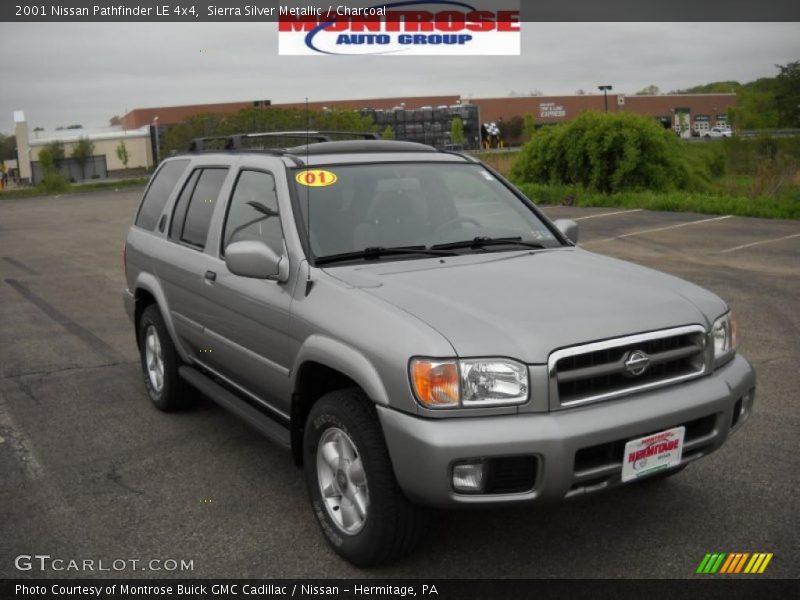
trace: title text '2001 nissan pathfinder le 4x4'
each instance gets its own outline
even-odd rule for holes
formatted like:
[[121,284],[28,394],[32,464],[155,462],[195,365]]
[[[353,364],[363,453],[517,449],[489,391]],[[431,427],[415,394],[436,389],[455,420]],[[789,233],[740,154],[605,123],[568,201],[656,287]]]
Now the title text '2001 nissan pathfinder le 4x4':
[[530,505],[588,494],[628,482],[671,475],[720,447],[748,416],[754,401],[755,372],[735,350],[736,325],[727,305],[715,295],[683,280],[578,248],[575,222],[552,221],[499,174],[472,158],[418,144],[365,139],[342,141],[315,131],[315,142],[286,150],[247,150],[242,144],[287,134],[232,135],[223,151],[204,151],[210,140],[195,140],[193,152],[164,161],[152,178],[128,234],[126,248],[126,307],[135,324],[146,388],[154,405],[166,411],[186,405],[198,389],[289,449],[304,471],[313,511],[333,549],[357,565],[386,562],[411,550],[420,533],[422,505],[445,507]]

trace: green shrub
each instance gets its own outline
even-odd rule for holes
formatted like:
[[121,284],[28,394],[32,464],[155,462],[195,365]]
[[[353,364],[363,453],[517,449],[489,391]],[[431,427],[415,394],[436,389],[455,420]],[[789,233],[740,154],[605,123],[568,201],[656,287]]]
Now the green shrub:
[[682,150],[681,143],[671,131],[666,130],[652,118],[626,113],[611,114],[594,112],[585,112],[572,122],[544,128],[523,147],[511,172],[511,178],[517,183],[538,183],[578,185],[590,190],[607,193],[646,189],[662,191],[688,188],[697,189],[707,185],[708,174],[691,167]]
[[37,187],[44,193],[57,193],[66,191],[69,186],[69,182],[65,176],[56,170],[47,170],[41,182]]

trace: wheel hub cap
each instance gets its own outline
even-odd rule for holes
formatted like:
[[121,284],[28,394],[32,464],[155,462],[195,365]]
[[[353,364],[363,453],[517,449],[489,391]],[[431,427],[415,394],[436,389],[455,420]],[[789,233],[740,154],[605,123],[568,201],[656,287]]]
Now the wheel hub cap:
[[367,520],[369,505],[369,497],[367,483],[362,461],[357,449],[351,438],[340,428],[330,428],[324,432],[317,449],[316,463],[319,486],[323,502],[330,517],[340,530],[348,534],[353,535],[362,530]]
[[164,364],[159,336],[154,326],[150,325],[147,329],[145,335],[145,364],[149,381],[154,390],[160,393],[164,384]]

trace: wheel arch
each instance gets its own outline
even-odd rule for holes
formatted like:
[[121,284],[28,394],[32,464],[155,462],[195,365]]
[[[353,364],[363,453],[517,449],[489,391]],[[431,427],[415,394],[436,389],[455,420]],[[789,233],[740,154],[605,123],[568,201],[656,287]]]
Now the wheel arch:
[[154,275],[142,272],[137,278],[133,290],[135,304],[134,313],[137,344],[139,344],[138,331],[139,319],[145,308],[155,303],[158,307],[172,341],[181,359],[185,361],[189,361],[189,356],[181,344],[175,331],[173,322],[167,301],[160,284]]
[[305,421],[313,405],[324,395],[331,391],[353,387],[360,388],[371,401],[377,404],[388,405],[389,399],[384,385],[376,368],[365,356],[353,348],[335,340],[315,335],[308,339],[299,353],[292,372],[291,438],[293,459],[298,466],[302,466],[302,443]]

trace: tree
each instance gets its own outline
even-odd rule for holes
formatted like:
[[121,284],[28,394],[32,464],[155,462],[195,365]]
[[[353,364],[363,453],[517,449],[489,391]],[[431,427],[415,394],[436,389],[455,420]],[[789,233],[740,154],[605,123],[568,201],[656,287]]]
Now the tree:
[[654,96],[660,94],[660,89],[658,86],[651,84],[642,89],[638,91],[635,95],[640,96],[649,95]]
[[773,93],[743,87],[737,93],[737,105],[728,110],[728,121],[736,130],[768,129],[778,127],[780,123],[780,114],[775,105],[775,97]]
[[71,158],[75,159],[81,168],[81,178],[85,180],[85,168],[87,163],[92,157],[94,153],[94,144],[87,138],[81,137],[72,149]]
[[47,150],[52,158],[53,167],[58,168],[61,162],[65,159],[65,153],[64,148],[62,142],[54,141],[49,143],[45,146],[43,150]]
[[41,186],[45,191],[52,192],[64,191],[67,187],[67,180],[59,171],[58,166],[60,162],[64,157],[64,150],[60,143],[56,142],[52,142],[40,150],[38,156],[38,161],[42,167],[43,175]]
[[383,140],[394,140],[395,138],[394,133],[391,126],[387,125],[383,132],[381,136]]
[[587,92],[583,89],[581,88],[577,90],[576,89],[575,95],[582,96],[586,95]]
[[776,65],[780,72],[775,80],[775,102],[779,118],[779,126],[790,128],[800,127],[800,61],[794,61],[784,66]]
[[0,134],[0,161],[16,159],[16,140],[15,136],[11,135]]
[[523,133],[526,139],[526,141],[530,141],[533,137],[536,131],[536,127],[535,116],[529,112],[524,115],[524,120]]
[[512,143],[519,142],[523,134],[524,124],[523,118],[519,115],[514,115],[506,122],[502,132],[506,141],[510,144]]
[[[306,113],[305,109],[269,107],[270,108],[248,108],[233,114],[223,115],[210,113],[195,116],[169,129],[161,139],[162,155],[186,151],[192,139],[199,137],[214,136],[226,136],[238,133],[281,131],[305,131],[307,125],[311,130],[375,131],[376,127],[372,118],[350,110],[333,110]],[[260,139],[258,143],[271,144],[275,146],[298,145],[298,138],[275,138],[272,141]]]
[[463,121],[458,116],[452,120],[451,127],[451,139],[453,144],[460,145],[464,143],[465,139],[464,134]]
[[122,164],[126,170],[128,165],[129,159],[129,153],[126,145],[124,140],[120,140],[120,141],[116,148],[116,155]]

